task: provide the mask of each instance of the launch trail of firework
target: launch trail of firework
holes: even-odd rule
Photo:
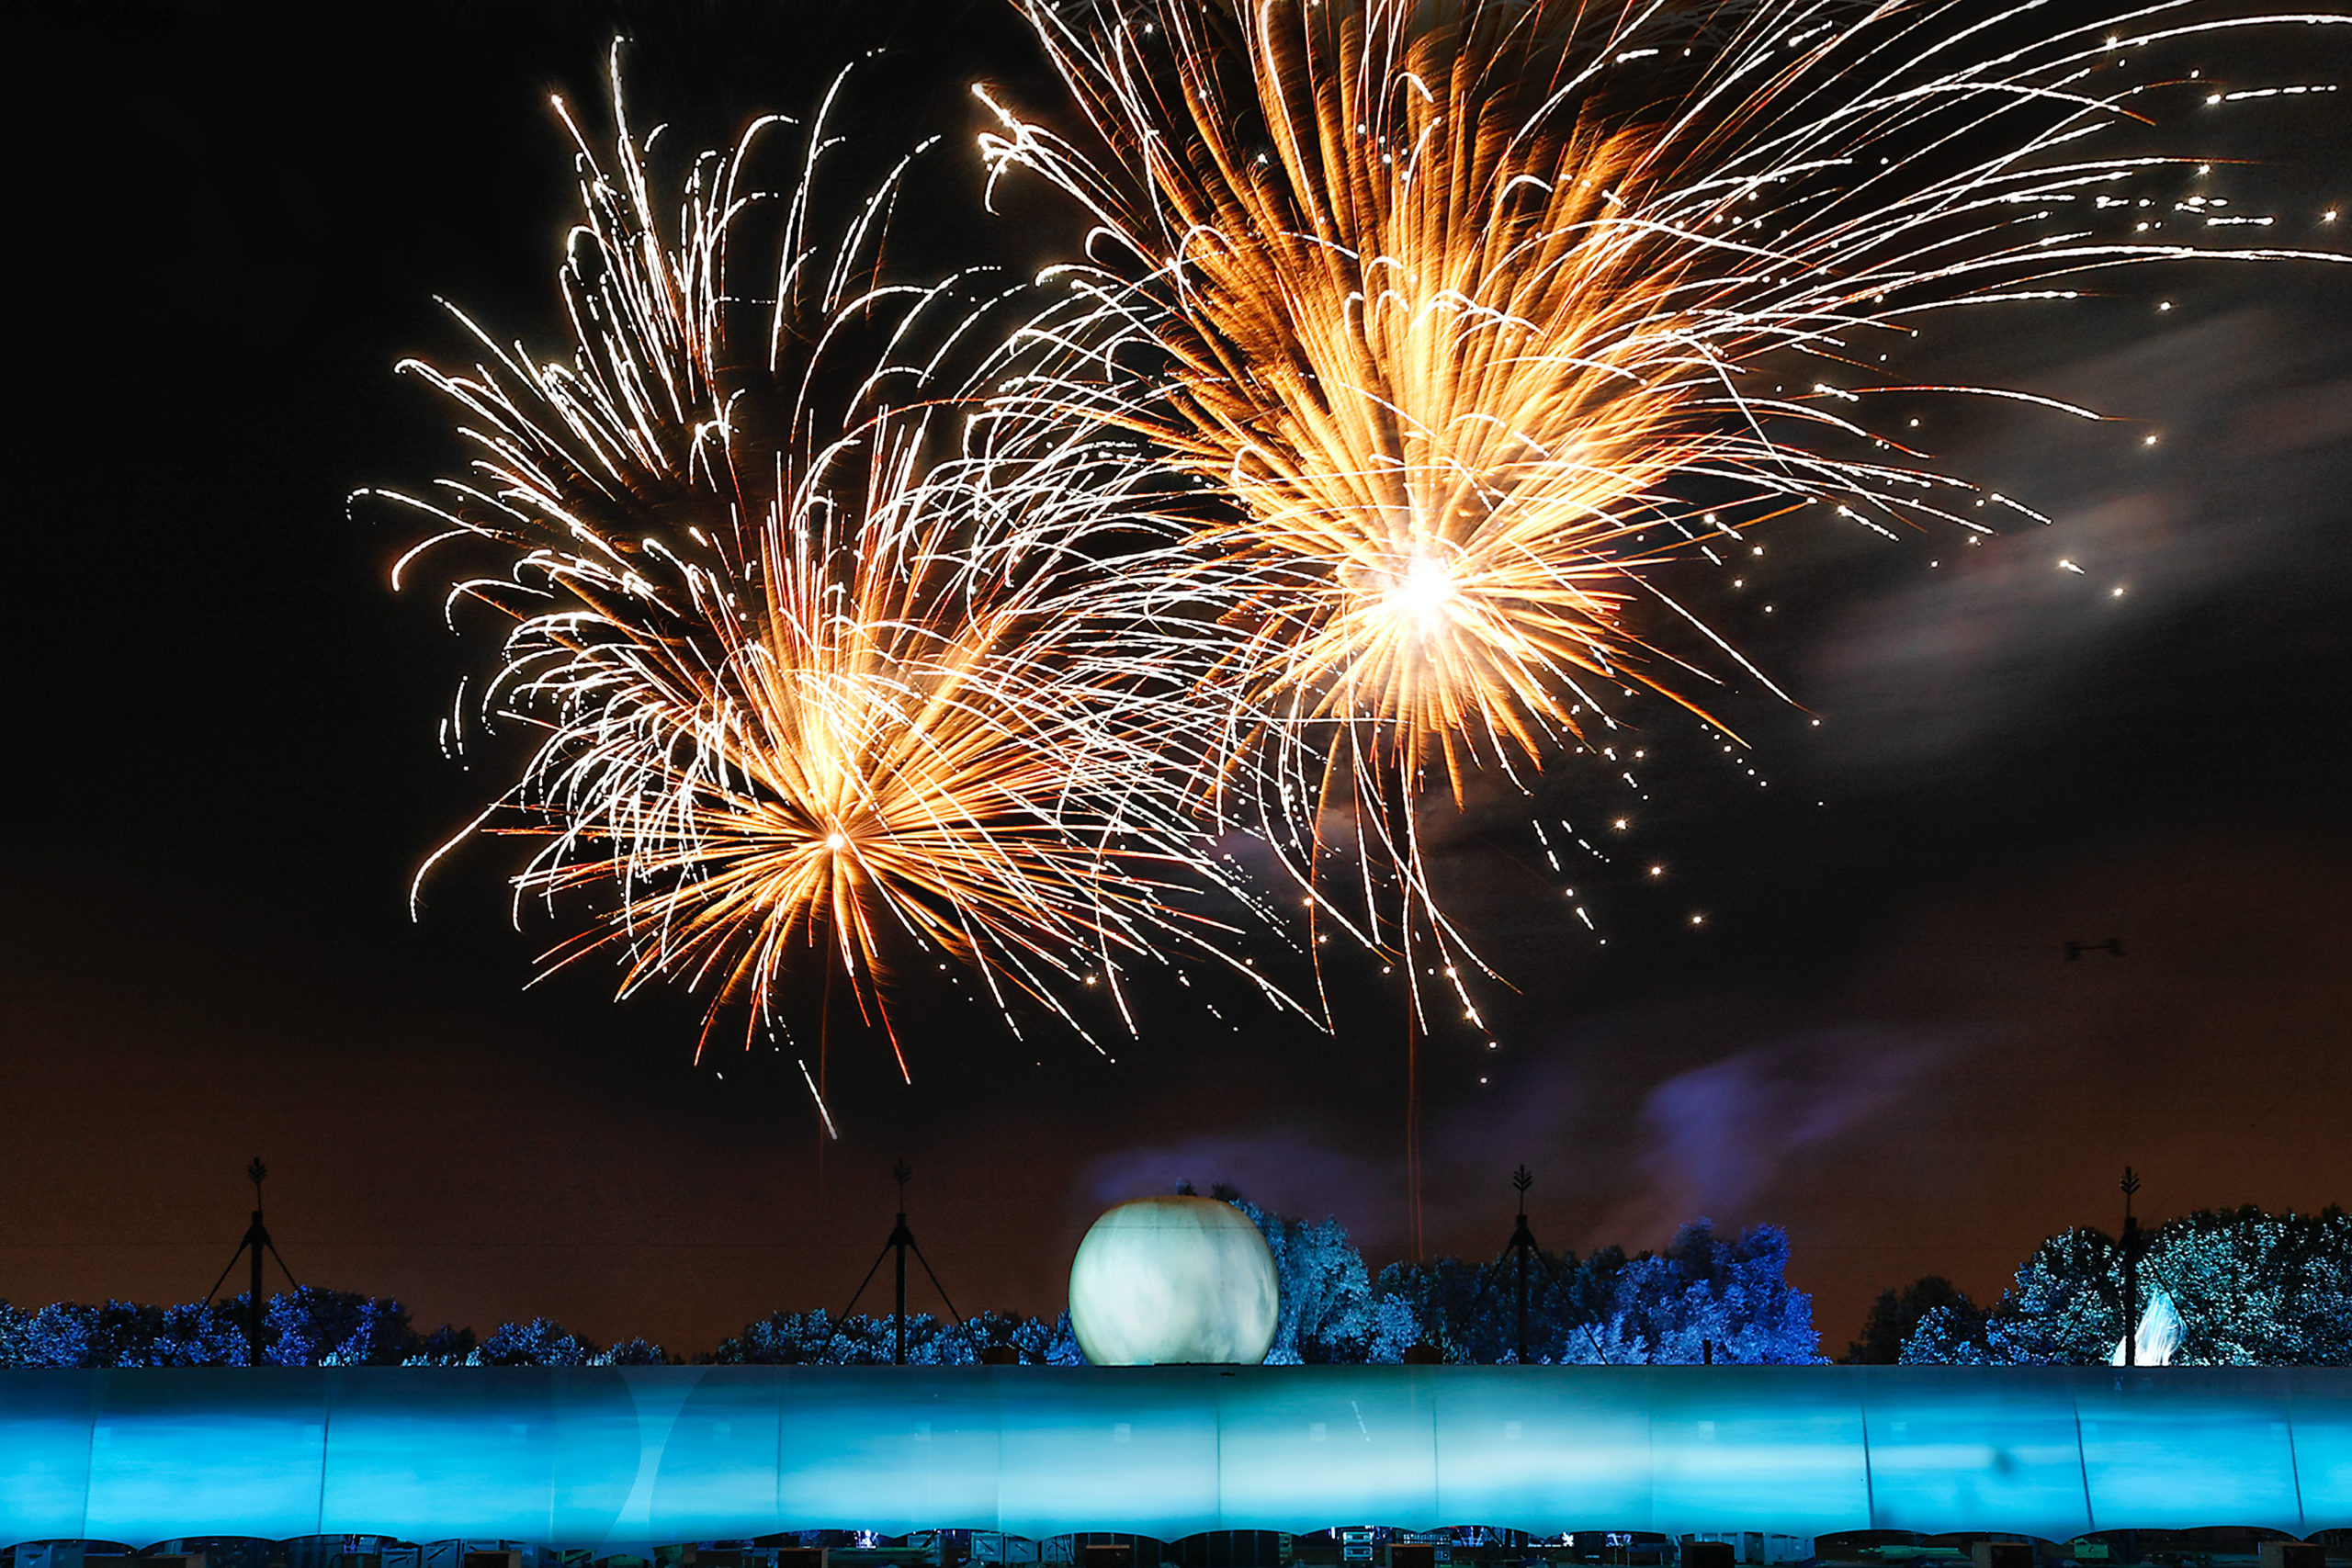
[[[983,408],[954,366],[991,362],[989,282],[968,274],[920,289],[878,281],[878,237],[907,164],[836,209],[820,189],[830,130],[820,110],[794,147],[795,179],[778,195],[754,183],[754,152],[799,128],[775,116],[754,124],[730,152],[693,158],[666,231],[649,151],[627,119],[615,57],[615,152],[602,160],[573,122],[582,208],[559,280],[573,340],[566,361],[540,362],[466,320],[480,358],[460,370],[407,364],[457,408],[472,464],[421,495],[371,491],[429,516],[440,530],[401,562],[446,561],[449,606],[489,605],[506,622],[499,669],[451,721],[460,744],[505,728],[532,738],[510,787],[430,862],[483,832],[537,840],[514,896],[585,924],[548,955],[554,965],[615,953],[624,992],[665,978],[706,995],[705,1047],[723,1017],[741,1013],[747,1035],[786,1031],[801,999],[844,977],[865,1018],[890,1032],[889,992],[919,970],[974,971],[1011,1025],[1032,1005],[1093,1040],[1075,996],[1100,996],[1130,1030],[1125,976],[1138,963],[1208,958],[1283,1000],[1227,938],[1264,930],[1263,911],[1206,848],[1167,750],[1184,742],[1116,661],[1085,653],[1086,624],[1056,609],[1080,560],[1067,544],[1114,516],[1130,527],[1150,509],[1120,486],[1154,471],[1068,424],[1024,417],[1017,399]]]

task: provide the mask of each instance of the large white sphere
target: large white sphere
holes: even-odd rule
[[[1094,1223],[1078,1249],[1070,1275],[1069,1308],[1074,1332],[1088,1360],[1095,1365],[1261,1362],[1272,1343],[1279,1313],[1278,1284],[1272,1257],[1258,1228],[1229,1202],[1194,1196],[1164,1196],[1131,1201],[1110,1209]]]

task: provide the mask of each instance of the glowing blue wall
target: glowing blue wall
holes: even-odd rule
[[[790,1529],[969,1527],[1036,1537],[1100,1529],[1171,1539],[1207,1529],[1480,1524],[1522,1529],[1770,1529],[1807,1535],[1863,1527],[2019,1531],[2060,1540],[2094,1529],[2263,1524],[2300,1534],[2352,1524],[2352,1371],[2101,1368],[819,1368],[24,1371],[0,1372],[0,1542],[64,1537],[145,1543],[184,1535],[492,1537],[589,1546],[746,1537]]]

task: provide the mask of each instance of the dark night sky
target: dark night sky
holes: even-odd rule
[[[917,1004],[912,1089],[896,1084],[879,1042],[836,1041],[841,1142],[821,1154],[797,1085],[724,1055],[691,1065],[696,1009],[672,996],[612,1004],[604,973],[522,988],[548,930],[508,930],[494,845],[433,885],[422,924],[406,916],[408,876],[483,788],[434,745],[448,687],[485,652],[448,637],[432,597],[386,588],[405,525],[344,506],[353,488],[422,481],[454,455],[440,411],[392,363],[456,346],[435,294],[551,349],[553,269],[571,188],[548,88],[593,101],[612,28],[631,27],[637,113],[711,142],[752,107],[797,107],[844,47],[890,40],[860,133],[951,130],[938,189],[976,186],[961,88],[977,74],[1044,94],[996,1],[881,0],[848,23],[789,6],[605,8],[443,2],[380,9],[366,32],[323,10],[136,4],[47,7],[18,25],[32,109],[17,136],[16,439],[7,896],[0,904],[0,1297],[184,1301],[210,1282],[243,1224],[245,1158],[268,1157],[272,1231],[303,1280],[400,1296],[424,1323],[495,1324],[543,1312],[599,1340],[636,1332],[692,1351],[774,1307],[839,1306],[888,1227],[891,1159],[912,1159],[914,1225],[959,1305],[1056,1311],[1074,1241],[1100,1205],[1188,1177],[1350,1226],[1376,1265],[1402,1248],[1400,1011],[1375,975],[1342,972],[1340,1037],[1166,1010],[1114,1065],[1062,1040],[1014,1044],[992,1018]],[[1659,719],[1647,800],[1566,766],[1544,786],[1548,816],[1634,826],[1554,876],[1516,814],[1479,814],[1441,859],[1467,923],[1521,992],[1488,991],[1496,1039],[1441,1032],[1426,1074],[1430,1249],[1485,1254],[1508,1235],[1510,1166],[1534,1167],[1533,1223],[1550,1245],[1656,1245],[1684,1217],[1785,1224],[1829,1350],[1841,1350],[1878,1287],[1937,1270],[1987,1296],[2039,1238],[2071,1223],[2115,1224],[2120,1167],[2144,1172],[2143,1213],[2352,1199],[2346,697],[2352,697],[2352,269],[2212,266],[2132,279],[2119,297],[1931,334],[1930,361],[2129,416],[2098,427],[2037,412],[1937,411],[1942,455],[2057,519],[1978,548],[1785,530],[1717,615],[1806,706],[1742,705],[1767,790]],[[2345,108],[2309,99],[2188,126],[2198,151],[2263,158],[2228,187],[2310,243],[2323,207],[2352,204]],[[910,250],[950,260],[1037,242],[944,204],[910,221]],[[2270,55],[2262,81],[2352,77],[2301,43]],[[2113,935],[2131,956],[2062,963],[2062,942]],[[1606,948],[1569,916],[1564,883],[1596,914]]]

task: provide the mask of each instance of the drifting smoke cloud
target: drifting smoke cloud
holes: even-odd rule
[[[1731,1224],[1775,1218],[1774,1200],[1820,1151],[1866,1134],[1874,1119],[1889,1117],[1951,1052],[1946,1043],[1870,1026],[1788,1036],[1675,1075],[1646,1088],[1627,1080],[1596,1081],[1562,1057],[1531,1067],[1507,1105],[1458,1107],[1433,1118],[1429,1136],[1430,1229],[1437,1249],[1484,1258],[1509,1235],[1507,1171],[1522,1158],[1540,1171],[1537,1204],[1601,1217],[1581,1235],[1543,1235],[1547,1245],[1657,1247],[1685,1221],[1707,1214]],[[1094,1160],[1080,1176],[1084,1197],[1097,1208],[1191,1181],[1203,1191],[1224,1181],[1267,1208],[1311,1219],[1337,1217],[1359,1245],[1377,1253],[1403,1242],[1401,1163],[1388,1145],[1351,1150],[1327,1128],[1284,1122],[1128,1149]],[[1620,1020],[1608,1032],[1615,1039],[1643,1032],[1639,1025]]]
[[[2186,616],[2216,622],[2223,602],[2308,583],[2314,567],[2341,573],[2341,554],[2321,547],[2341,510],[2330,501],[2352,476],[2352,392],[2329,332],[2312,330],[2313,309],[2291,303],[2233,310],[2084,360],[2052,380],[2048,389],[2131,419],[2089,443],[2079,422],[2055,416],[2029,420],[1969,467],[2010,477],[2017,495],[2053,519],[2049,526],[2012,524],[2006,538],[1972,548],[1954,536],[1923,547],[1941,567],[1855,606],[1829,628],[1794,689],[1834,721],[1827,737],[1844,766],[1867,777],[1909,773],[1973,755],[1990,756],[2069,711],[2050,695],[2087,681],[2109,688],[2108,668],[2175,636]],[[2259,666],[2279,651],[2236,644],[2219,656]]]
[[[1942,1044],[1865,1026],[1805,1035],[1747,1050],[1666,1079],[1649,1093],[1641,1111],[1648,1145],[1639,1162],[1645,1188],[1612,1211],[1589,1239],[1590,1244],[1656,1245],[1684,1221],[1705,1213],[1729,1224],[1773,1217],[1762,1210],[1775,1190],[1823,1147],[1864,1132],[1870,1123],[1896,1111],[1924,1075],[1948,1054]]]

